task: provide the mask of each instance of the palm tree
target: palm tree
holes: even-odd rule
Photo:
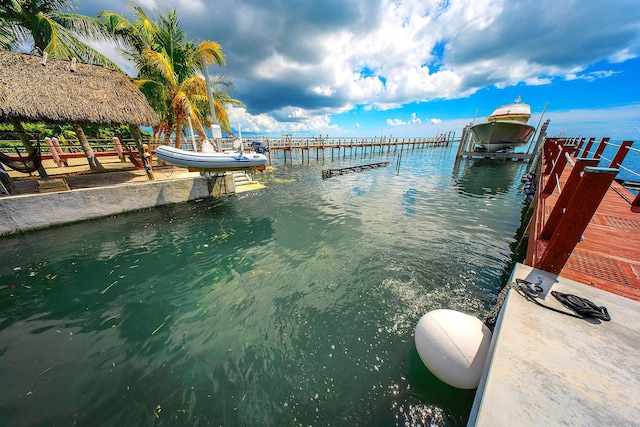
[[[99,52],[84,43],[80,39],[107,40],[110,36],[103,23],[98,19],[68,12],[75,4],[75,0],[3,0],[0,4],[0,46],[8,50],[17,50],[24,45],[31,45],[31,53],[40,55],[44,53],[63,60],[70,60],[74,58],[86,63],[92,63],[117,68],[113,62]]]
[[[133,81],[147,97],[149,102],[161,118],[161,125],[153,130],[157,136],[163,135],[166,142],[175,130],[176,146],[180,147],[184,121],[190,117],[198,133],[204,138],[204,126],[208,121],[206,113],[209,109],[206,84],[201,74],[203,60],[223,66],[226,60],[218,42],[206,40],[199,43],[187,39],[186,33],[181,27],[175,10],[167,9],[155,20],[151,20],[140,7],[133,7],[135,18],[133,23],[123,16],[103,10],[99,15],[114,34],[122,39],[125,45],[123,55],[136,65],[138,77]],[[214,112],[223,129],[230,129],[225,105],[232,104],[243,105],[238,101],[231,99],[226,89],[232,86],[225,78],[221,77],[214,80]]]
[[[84,62],[108,66],[112,68],[118,68],[111,60],[81,41],[81,39],[103,40],[111,37],[102,20],[68,12],[76,2],[72,0],[3,0],[0,4],[0,47],[10,50],[19,50],[23,45],[31,46],[31,53],[39,55],[47,54],[60,59],[67,60],[76,59]],[[99,170],[104,169],[97,159],[84,134],[78,124],[72,124],[75,129],[80,129],[78,136],[88,161],[91,170]],[[42,169],[41,175],[46,174]]]

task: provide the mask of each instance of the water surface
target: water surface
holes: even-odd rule
[[[6,425],[271,425],[378,425],[465,425],[475,392],[456,390],[433,377],[419,359],[413,340],[413,327],[424,312],[445,307],[481,317],[492,305],[512,256],[511,249],[525,199],[519,184],[526,165],[513,162],[465,162],[454,166],[455,147],[404,150],[399,174],[394,166],[322,180],[320,169],[396,159],[398,153],[306,163],[274,160],[275,171],[256,177],[267,185],[265,190],[223,198],[164,207],[0,239],[3,261],[0,271],[0,417]]]

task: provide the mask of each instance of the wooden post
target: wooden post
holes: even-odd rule
[[[609,188],[618,171],[618,169],[590,167],[586,167],[583,175],[575,191],[574,197],[570,200],[566,211],[560,220],[551,238],[545,246],[535,268],[551,272],[555,274],[560,274],[575,247],[579,242],[583,233]]]
[[[575,146],[571,145],[564,145],[561,150],[560,154],[558,156],[551,172],[548,178],[544,188],[542,192],[543,197],[551,194],[555,188],[557,183],[557,179],[561,176],[565,167],[567,163],[567,156],[569,152],[573,152]]]
[[[595,138],[593,137],[589,139],[580,157],[584,158],[587,157],[588,154],[595,140]]]
[[[4,166],[0,161],[0,190],[4,190],[8,195],[14,195],[20,193],[15,185],[13,180],[8,173],[4,167]]]
[[[586,138],[582,137],[579,141],[575,146],[574,151],[570,155],[577,156],[581,148],[584,143]]]
[[[640,192],[639,192],[632,203],[632,208],[631,208],[633,212],[639,212],[640,210]]]
[[[146,150],[144,149],[140,132],[138,127],[133,125],[129,125],[131,135],[136,143],[137,148],[141,158],[142,163],[144,167],[148,180],[155,180],[154,174],[152,170],[152,166],[146,154],[148,154]]]
[[[544,162],[545,168],[542,172],[542,174],[547,175],[551,173],[552,169],[557,158],[561,150],[559,147],[560,142],[554,138],[546,140],[544,149],[545,153],[545,157]]]
[[[619,168],[627,154],[629,150],[628,149],[633,143],[633,141],[623,141],[618,150],[614,158],[608,168]]]
[[[540,239],[549,240],[552,236],[556,229],[559,221],[576,192],[579,183],[581,178],[581,174],[586,166],[595,167],[600,162],[596,159],[577,158],[575,165],[571,171],[567,180],[556,202],[552,211],[544,224],[542,231],[540,233]]]
[[[594,155],[594,158],[600,159],[602,153],[606,147],[607,143],[610,139],[610,138],[606,137],[608,138],[602,138],[601,142],[600,142],[598,147]]]
[[[464,150],[466,143],[467,145],[467,140],[469,137],[469,127],[468,125],[463,128],[459,146],[456,154],[456,158],[459,158]]]
[[[267,137],[266,142],[267,149],[268,155],[268,159],[270,166],[272,163],[271,154],[271,150],[270,141]]]

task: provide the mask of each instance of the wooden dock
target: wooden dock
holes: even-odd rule
[[[619,146],[617,156],[610,162],[603,161],[600,156],[609,138],[603,139],[592,157],[588,157],[594,138],[589,139],[585,147],[585,138],[578,140],[551,139],[545,141],[543,151],[534,210],[529,229],[529,242],[525,264],[635,300],[640,301],[640,197],[633,194],[614,179],[626,154],[632,149],[632,141],[625,141]]]
[[[303,163],[311,161],[311,153],[314,149],[316,161],[327,158],[333,159],[343,157],[364,157],[375,152],[381,154],[408,148],[414,149],[435,146],[447,146],[455,142],[455,132],[449,133],[434,137],[421,137],[401,138],[395,137],[331,138],[324,136],[309,138],[294,138],[286,135],[281,138],[269,138],[263,139],[269,150],[267,154],[271,163],[271,155],[281,151],[286,164],[288,158],[292,161],[294,153],[298,152]]]

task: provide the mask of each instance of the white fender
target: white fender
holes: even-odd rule
[[[491,339],[491,331],[478,318],[452,310],[440,309],[426,313],[419,321],[415,330],[415,341],[418,353],[425,366],[437,377],[444,382],[454,387],[462,389],[470,389],[477,388],[482,374]]]

